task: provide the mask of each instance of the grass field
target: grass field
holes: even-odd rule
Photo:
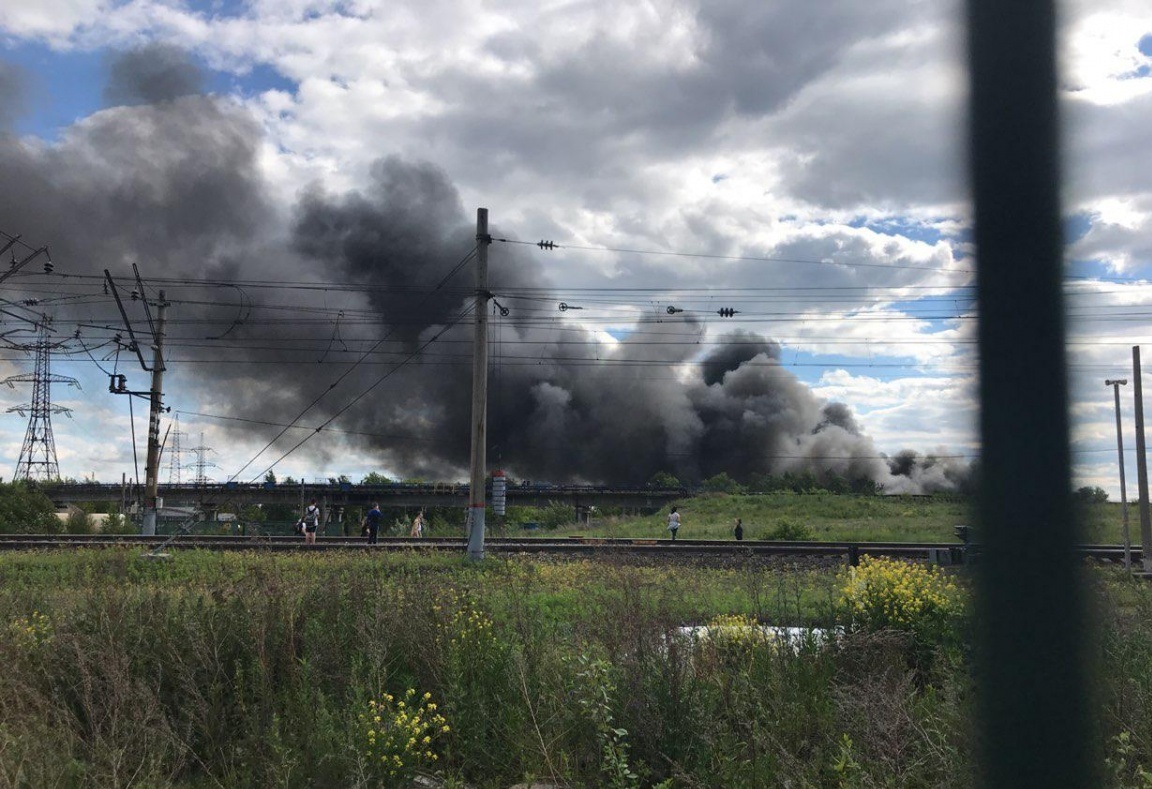
[[[811,494],[778,493],[758,495],[711,494],[675,502],[683,520],[679,538],[731,539],[734,519],[742,518],[747,539],[805,539],[838,541],[955,542],[954,525],[977,523],[971,501],[951,497],[853,496],[821,493]],[[667,538],[667,507],[661,513],[646,517],[592,518],[590,524],[561,526],[554,530],[531,532],[536,534]],[[1083,507],[1085,543],[1121,543],[1121,504],[1110,502]],[[1133,544],[1139,544],[1139,518],[1135,507],[1129,507]],[[508,529],[509,536],[519,532],[513,528]]]
[[[491,536],[528,537],[576,536],[668,539],[667,517],[669,506],[677,506],[682,518],[681,539],[733,539],[734,519],[742,518],[746,540],[807,540],[849,542],[956,542],[955,525],[977,525],[973,500],[950,496],[860,496],[826,493],[799,494],[785,492],[753,495],[705,494],[671,503],[657,513],[648,516],[592,514],[587,523],[577,523],[574,508],[558,502],[542,509],[511,507],[505,523],[490,512],[486,521]],[[1122,512],[1120,503],[1107,502],[1079,505],[1083,521],[1083,543],[1122,543]],[[460,536],[464,530],[459,508],[429,509],[425,536],[443,537]],[[388,511],[383,535],[407,536],[414,510]],[[292,523],[278,522],[252,525],[252,532],[292,535]],[[1138,509],[1130,504],[1129,513],[1132,544],[1140,545]],[[231,532],[231,527],[208,522],[195,528],[196,533]],[[539,528],[523,529],[523,522],[539,524]],[[172,528],[165,523],[162,532]],[[340,530],[330,526],[334,535]]]

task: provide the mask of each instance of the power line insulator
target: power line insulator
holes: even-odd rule
[[[538,242],[537,246],[543,250],[553,250],[555,247],[555,241],[548,241],[542,240]]]
[[[721,308],[716,312],[722,317],[733,317],[734,315],[739,313],[739,311],[729,307]]]
[[[667,314],[672,315],[683,312],[683,309],[675,307],[676,306],[669,305],[666,309]]]
[[[44,274],[51,274],[54,269],[54,265],[50,258],[44,262]]]

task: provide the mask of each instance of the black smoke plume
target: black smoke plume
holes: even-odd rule
[[[109,65],[109,79],[104,92],[104,101],[108,105],[160,104],[188,96],[201,95],[205,82],[203,73],[192,61],[186,51],[172,45],[150,44],[140,48],[121,53],[112,59]]]
[[[2,229],[49,243],[59,272],[36,283],[93,295],[79,307],[66,301],[56,305],[58,326],[76,326],[82,342],[109,344],[121,321],[95,276],[110,268],[120,278],[136,262],[146,279],[164,282],[173,305],[169,336],[171,406],[244,419],[226,424],[250,443],[263,444],[288,422],[330,426],[297,454],[320,467],[342,454],[341,465],[436,479],[462,478],[467,472],[470,430],[472,266],[445,278],[476,243],[474,228],[449,177],[433,165],[389,158],[374,164],[365,188],[335,195],[316,185],[304,191],[287,214],[278,208],[256,164],[262,130],[243,109],[197,93],[203,81],[179,52],[153,47],[128,53],[112,65],[108,99],[118,104],[76,124],[53,146],[32,145],[0,131],[0,181],[21,186],[0,193]],[[697,318],[674,314],[640,320],[616,343],[574,320],[542,320],[540,303],[555,304],[533,256],[512,245],[495,245],[490,260],[490,288],[511,310],[491,323],[496,342],[489,406],[490,462],[515,476],[556,482],[643,483],[663,470],[691,483],[724,472],[737,479],[796,470],[873,480],[893,492],[943,489],[956,484],[957,470],[939,461],[901,454],[889,461],[878,452],[845,404],[823,402],[781,364],[779,344],[751,332],[733,332],[703,358],[681,337],[704,330]],[[240,478],[256,475],[301,438],[291,430]],[[233,469],[251,458],[220,458]]]

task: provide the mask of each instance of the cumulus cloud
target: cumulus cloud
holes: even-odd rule
[[[406,469],[461,469],[467,451],[455,422],[466,409],[467,331],[450,326],[467,304],[467,286],[455,282],[418,306],[423,293],[470,248],[472,207],[490,206],[494,225],[512,239],[551,238],[568,247],[543,256],[505,246],[492,251],[494,290],[576,303],[593,288],[614,289],[610,305],[561,318],[516,302],[502,330],[522,346],[493,380],[507,389],[493,411],[501,458],[541,457],[549,475],[597,477],[675,465],[689,475],[712,471],[722,438],[746,431],[773,446],[777,435],[793,436],[790,450],[733,452],[734,464],[761,468],[795,454],[810,463],[839,451],[883,475],[893,472],[868,460],[912,444],[923,458],[945,444],[973,445],[971,254],[964,203],[961,20],[958,6],[887,0],[864,11],[847,2],[784,9],[731,0],[630,7],[594,2],[574,5],[258,2],[218,13],[146,0],[125,5],[8,3],[0,13],[0,26],[11,36],[65,48],[118,48],[106,109],[45,140],[0,139],[0,174],[30,188],[1,199],[8,228],[52,243],[54,257],[89,272],[146,260],[151,275],[342,284],[341,292],[317,288],[303,304],[266,290],[202,292],[199,336],[257,345],[261,309],[296,318],[296,347],[261,351],[275,364],[258,364],[246,345],[199,392],[204,404],[246,415],[262,410],[281,419],[326,390],[330,375],[299,370],[303,360],[350,360],[388,332],[387,356],[373,356],[342,385],[357,392],[440,333],[407,385],[389,377],[372,390],[376,413],[349,412],[340,420],[369,435],[356,445]],[[1069,206],[1086,224],[1070,254],[1127,277],[1145,274],[1151,191],[1139,152],[1147,149],[1147,76],[1139,2],[1073,3],[1065,15]],[[1104,309],[1143,310],[1143,296],[1117,297],[1116,305],[1089,304],[1072,323],[1076,341],[1106,339],[1117,347],[1084,351],[1082,376],[1125,362],[1126,346],[1146,335],[1143,315],[1109,318]],[[192,64],[206,63],[254,86],[231,99],[202,95],[221,75],[202,75]],[[612,398],[656,404],[643,431],[612,412]],[[597,419],[651,449],[639,459],[591,429]],[[561,428],[582,439],[555,452],[553,434]],[[686,310],[673,322],[653,323],[670,302]],[[251,76],[256,66],[279,75],[273,89]],[[795,364],[797,355],[826,368],[824,379]],[[716,309],[729,304],[742,313],[717,321]],[[321,401],[315,412],[323,420],[338,409]],[[349,447],[319,439],[333,456]],[[620,468],[594,458],[616,452]],[[1083,399],[1097,384],[1072,388]]]

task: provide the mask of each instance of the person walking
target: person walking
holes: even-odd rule
[[[734,533],[736,541],[743,541],[744,531],[741,518],[736,518],[735,521]]]
[[[681,524],[681,517],[677,510],[677,507],[672,507],[668,516],[668,523],[667,528],[671,535],[671,538],[674,542]]]
[[[377,503],[373,502],[370,509],[365,516],[365,526],[366,530],[367,544],[372,545],[378,544],[378,537],[382,515]]]
[[[305,544],[315,544],[320,518],[320,510],[314,497],[305,510],[303,517]]]
[[[413,522],[410,532],[411,537],[419,538],[423,537],[424,523],[424,514],[422,510],[416,517]]]

